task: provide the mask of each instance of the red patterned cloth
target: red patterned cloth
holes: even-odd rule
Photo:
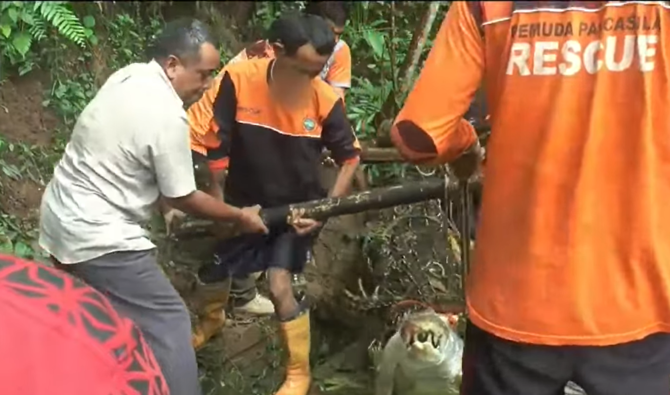
[[[119,316],[104,296],[82,282],[62,272],[44,265],[0,254],[0,395],[168,395],[169,391],[164,378],[152,353],[139,331],[129,319]]]

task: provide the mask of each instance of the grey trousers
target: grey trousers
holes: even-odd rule
[[[243,278],[233,278],[231,284],[231,296],[232,304],[236,307],[242,306],[248,303],[253,300],[256,296],[257,292],[256,279],[250,275]]]
[[[198,370],[194,351],[191,341],[191,323],[188,311],[182,299],[158,266],[154,250],[146,251],[127,251],[108,254],[89,261],[70,265],[58,265],[58,267],[80,278],[94,288],[106,295],[118,312],[134,321],[143,333],[157,360],[169,387],[171,395],[200,395],[201,391],[198,376]]]

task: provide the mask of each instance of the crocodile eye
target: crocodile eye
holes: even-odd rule
[[[423,343],[424,341],[425,343],[428,339],[428,334],[424,332],[420,332],[417,336],[417,340]]]

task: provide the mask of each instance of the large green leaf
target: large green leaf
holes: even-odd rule
[[[6,38],[8,38],[10,35],[12,31],[12,27],[10,25],[0,24],[0,33]]]
[[[13,37],[12,41],[12,45],[21,56],[25,56],[28,52],[31,46],[32,40],[30,35],[23,32],[20,32]]]
[[[385,43],[385,35],[377,31],[371,30],[366,30],[364,34],[365,39],[368,44],[373,50],[375,58],[382,58],[384,53]]]
[[[7,11],[7,15],[8,15],[12,22],[16,23],[18,21],[19,13],[17,9],[15,8],[9,8]]]
[[[94,26],[95,28],[95,18],[89,14],[82,19],[83,26],[87,28],[92,29]]]

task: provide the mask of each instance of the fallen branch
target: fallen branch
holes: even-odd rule
[[[400,154],[398,150],[394,148],[386,148],[368,147],[363,144],[361,154],[361,162],[370,164],[371,163],[400,163],[405,162],[404,158]]]

